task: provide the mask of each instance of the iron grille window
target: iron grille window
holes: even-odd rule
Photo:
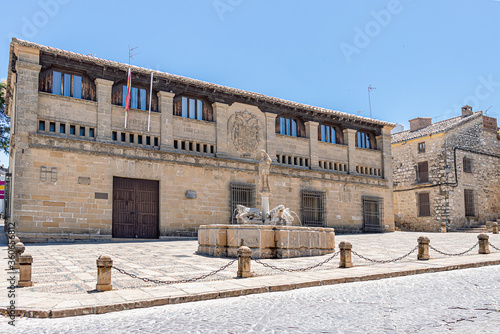
[[[425,153],[425,142],[420,142],[422,143],[418,143],[418,153]]]
[[[417,183],[422,183],[429,182],[428,171],[428,162],[426,161],[424,162],[419,162],[417,166]]]
[[[465,216],[468,217],[475,217],[474,194],[473,190],[469,189],[464,189],[464,193],[465,211]]]
[[[306,190],[301,190],[301,203],[302,223],[306,226],[326,226],[326,214],[325,199],[326,197],[325,192],[320,191]]]
[[[366,232],[382,232],[383,230],[382,226],[383,218],[383,199],[376,197],[369,197],[365,196],[362,197],[363,221],[363,230]]]
[[[466,173],[472,173],[472,159],[465,157],[463,159],[463,171]]]
[[[231,208],[230,221],[232,223],[236,223],[235,213],[237,205],[242,205],[246,207],[254,208],[256,204],[255,203],[255,185],[251,184],[231,183],[230,188],[230,194],[231,192],[230,201],[231,199],[230,208]]]
[[[423,217],[430,216],[430,202],[429,193],[419,193],[418,196],[418,215],[419,217]]]

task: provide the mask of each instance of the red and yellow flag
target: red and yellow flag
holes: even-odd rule
[[[129,114],[130,105],[131,93],[131,71],[129,67],[128,71],[127,86],[127,91],[125,107],[125,129],[126,127]]]

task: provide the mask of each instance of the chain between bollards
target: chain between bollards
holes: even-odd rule
[[[275,270],[283,272],[302,272],[314,269],[315,268],[319,267],[329,262],[330,261],[340,253],[340,251],[337,251],[331,256],[323,261],[313,265],[307,267],[294,269],[288,268],[283,268],[279,267],[263,262],[259,259],[253,258],[255,262],[260,264],[265,267]]]

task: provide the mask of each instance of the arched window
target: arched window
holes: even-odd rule
[[[360,148],[375,149],[376,149],[376,142],[374,134],[370,132],[364,131],[358,131],[357,133],[356,142],[356,146]]]
[[[141,85],[137,85],[132,82],[130,104],[130,108],[144,110],[149,110],[149,87]],[[121,106],[125,106],[127,93],[127,87],[126,80],[122,80],[114,85],[112,89],[112,104]],[[156,112],[158,111],[158,99],[157,95],[153,89],[153,93],[151,101],[151,111]]]
[[[186,118],[208,121],[213,121],[213,110],[209,102],[205,99],[200,97],[184,96],[176,96],[174,99],[174,115]]]
[[[55,95],[59,95],[81,99],[96,101],[96,90],[94,82],[84,74],[72,71],[58,69],[52,67],[41,72],[39,76],[39,90],[43,92],[51,93]]]
[[[305,137],[305,125],[300,119],[289,117],[283,116],[285,117],[276,117],[276,133],[284,135],[292,136],[297,137]]]
[[[322,124],[319,126],[318,133],[318,140],[324,142],[332,143],[337,144],[343,144],[343,132],[336,126],[328,124]]]

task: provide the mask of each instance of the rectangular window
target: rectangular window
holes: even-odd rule
[[[154,140],[154,146],[159,146],[158,139],[158,137],[155,137]]]
[[[197,107],[196,112],[197,114],[196,119],[201,120],[203,119],[203,102],[201,100],[197,100]]]
[[[358,131],[357,134],[357,147],[362,148],[372,149],[371,137],[372,136],[370,133],[361,131]]]
[[[85,127],[80,127],[80,136],[85,136]]]
[[[65,134],[66,130],[65,124],[60,124],[60,132],[61,134]]]
[[[463,159],[463,171],[466,173],[472,173],[472,159],[465,157]]]
[[[114,131],[112,133],[112,139],[113,141],[117,141],[117,133],[118,132]]]
[[[45,121],[39,121],[39,125],[38,130],[41,131],[45,131]]]
[[[64,84],[63,95],[66,96],[70,97],[71,95],[71,75],[69,74],[64,74]]]
[[[246,207],[254,208],[256,206],[255,199],[255,185],[250,184],[230,183],[230,206],[231,210],[230,217],[230,223],[236,223],[236,219],[235,216],[237,205],[242,205]]]
[[[280,121],[280,134],[284,135],[285,134],[286,134],[285,118],[282,118],[281,116]]]
[[[93,138],[95,136],[95,132],[94,128],[89,128],[89,137]]]
[[[146,90],[144,89],[140,89],[140,109],[142,110],[146,110]]]
[[[121,142],[125,142],[126,140],[126,134],[122,132],[121,135]]]
[[[182,97],[182,103],[181,116],[187,118],[195,119],[199,120],[203,120],[203,101],[196,99],[192,98]]]
[[[189,118],[194,119],[196,118],[196,113],[195,115],[196,109],[196,100],[194,99],[189,99]]]
[[[76,126],[74,125],[70,125],[70,135],[75,135],[76,133]]]
[[[417,202],[418,208],[418,216],[420,217],[424,217],[431,216],[430,207],[430,202],[429,193],[418,193],[418,200],[417,198],[418,204]]]
[[[291,135],[291,121],[290,119],[286,119],[286,135]]]
[[[55,132],[55,128],[56,126],[55,122],[50,122],[49,125],[49,131],[51,132]]]
[[[336,136],[336,129],[332,126],[325,125],[321,125],[320,130],[320,141],[332,143],[337,143]],[[360,136],[359,131],[357,135],[358,137]]]
[[[424,183],[429,182],[428,171],[428,162],[426,161],[424,162],[419,162],[417,166],[417,183]]]
[[[420,142],[422,143],[418,143],[418,153],[425,153],[425,142]]]
[[[143,141],[142,139],[142,135],[138,135],[138,136],[137,140],[138,144],[142,145]]]
[[[62,76],[61,72],[54,71],[53,74],[52,93],[56,95],[61,95]]]
[[[296,120],[292,120],[292,130],[291,135],[295,137],[297,137],[297,122]]]
[[[129,134],[129,141],[130,143],[134,143],[134,134]]]
[[[309,190],[301,190],[301,205],[302,221],[305,226],[325,226],[326,222],[325,220],[326,216],[325,198],[326,198],[325,192]]]
[[[81,99],[82,87],[82,78],[83,77],[74,75],[73,78],[73,97],[76,98]]]
[[[377,197],[363,196],[362,199],[363,223],[363,232],[383,232],[383,199]]]
[[[63,95],[68,97],[81,98],[82,88],[82,77],[77,75],[62,73],[57,71],[53,71],[52,93],[56,95]]]
[[[123,86],[122,87],[122,106],[124,106],[125,108],[126,104],[127,90],[127,86],[125,85]]]
[[[465,216],[468,217],[475,217],[474,194],[473,190],[469,189],[464,189],[464,196],[465,212]]]
[[[187,118],[188,116],[188,106],[187,99],[186,97],[182,97],[182,112],[181,116]]]
[[[133,87],[131,89],[131,106],[129,107],[136,109],[138,108],[138,89]]]
[[[320,128],[320,140],[324,142],[326,141],[326,129],[325,125],[321,125]]]
[[[150,136],[146,136],[146,145],[150,146],[151,144],[151,137]]]

